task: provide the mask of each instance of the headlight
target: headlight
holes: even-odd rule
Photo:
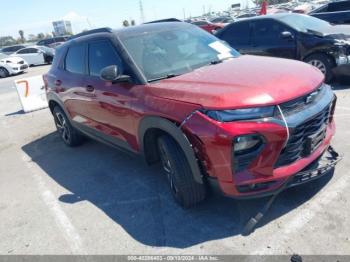
[[[234,152],[237,154],[241,154],[246,152],[251,151],[257,148],[263,143],[262,139],[260,135],[242,135],[244,136],[239,136],[234,139]]]
[[[242,120],[260,119],[262,118],[269,117],[273,116],[275,107],[273,106],[269,106],[265,107],[249,108],[244,109],[226,110],[215,111],[213,110],[208,110],[204,111],[205,114],[211,118],[218,121],[222,122],[226,122]]]

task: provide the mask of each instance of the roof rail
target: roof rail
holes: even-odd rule
[[[110,33],[112,32],[112,29],[108,27],[102,27],[104,28],[99,28],[90,30],[83,32],[74,35],[69,37],[68,40],[70,40],[83,36],[92,34],[97,33],[105,32]]]

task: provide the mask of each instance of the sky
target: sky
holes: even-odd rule
[[[140,24],[140,13],[139,0],[54,0],[19,0],[15,1],[1,1],[1,17],[0,36],[5,36],[10,35],[15,37],[19,37],[18,31],[23,30],[26,38],[28,34],[49,33],[53,32],[52,21],[64,19],[71,20],[74,33],[78,33],[85,29],[89,29],[107,26],[113,28],[117,28],[121,26],[123,20],[128,19],[133,19]],[[164,18],[174,17],[183,19],[185,11],[185,16],[197,16],[202,14],[204,10],[218,11],[227,10],[231,4],[238,3],[244,4],[246,0],[177,0],[173,1],[169,0],[142,0],[145,19],[147,21]]]

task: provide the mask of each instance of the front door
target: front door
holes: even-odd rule
[[[89,42],[88,47],[88,75],[85,81],[87,89],[87,94],[90,98],[87,106],[88,110],[87,117],[88,117],[95,136],[119,146],[128,148],[128,144],[132,143],[134,137],[133,112],[131,109],[131,103],[136,99],[132,91],[136,86],[128,82],[116,82],[114,83],[102,80],[100,77],[101,70],[106,67],[112,65],[117,65],[121,73],[126,73],[125,68],[117,51],[111,42],[108,39]]]
[[[253,28],[252,47],[250,54],[260,55],[267,56],[279,57],[283,58],[296,59],[296,36],[293,30],[279,22],[271,19],[264,19],[262,20],[257,20],[252,24]],[[286,37],[282,32],[290,32],[292,37]]]

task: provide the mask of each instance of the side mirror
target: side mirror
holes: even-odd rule
[[[120,74],[119,70],[117,65],[111,65],[102,69],[100,74],[100,78],[105,81],[120,82],[126,82],[130,81],[130,76]]]
[[[294,37],[292,33],[288,31],[285,31],[281,33],[281,38],[286,39],[294,39]]]

